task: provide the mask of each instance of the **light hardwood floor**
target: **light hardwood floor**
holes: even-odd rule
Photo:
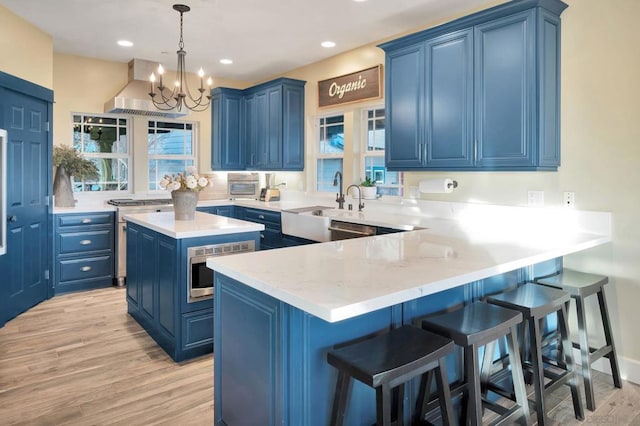
[[[0,425],[195,425],[213,425],[213,356],[206,356],[181,364],[174,363],[126,312],[125,291],[119,287],[58,296],[39,305],[6,324],[0,331]],[[608,375],[596,373],[598,411],[586,413],[586,419],[582,423],[574,419],[568,388],[560,389],[548,398],[549,413],[554,425],[640,425],[640,387],[626,382],[621,390],[614,388]]]
[[[121,287],[58,296],[44,302],[6,324],[0,331],[0,425],[213,425],[213,359],[211,355],[177,365],[126,312],[125,291]]]

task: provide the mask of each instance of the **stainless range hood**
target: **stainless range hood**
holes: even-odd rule
[[[174,110],[166,111],[161,110],[155,107],[149,96],[150,84],[148,79],[152,72],[156,71],[158,64],[150,61],[139,59],[132,59],[128,64],[128,84],[113,98],[104,103],[104,112],[109,113],[140,115],[152,117],[160,117],[175,118],[184,117],[189,114],[189,110],[178,111]]]

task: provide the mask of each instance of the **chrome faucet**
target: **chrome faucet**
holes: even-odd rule
[[[362,211],[364,207],[364,203],[362,201],[361,195],[362,195],[360,186],[353,184],[347,187],[346,193],[349,194],[349,189],[353,187],[358,189],[358,211]],[[350,205],[349,205],[350,207],[352,206]]]
[[[344,209],[344,204],[345,200],[343,190],[343,177],[341,171],[337,171],[334,176],[333,186],[338,186],[339,184],[339,192],[336,196],[336,202],[338,203],[339,209]]]

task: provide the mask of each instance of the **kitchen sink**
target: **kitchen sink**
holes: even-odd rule
[[[331,241],[331,234],[329,229],[331,218],[322,212],[332,210],[332,207],[318,206],[312,206],[297,209],[283,210],[281,214],[282,233],[286,235],[290,235],[314,241],[323,242]]]

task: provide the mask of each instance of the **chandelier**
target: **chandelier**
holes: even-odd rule
[[[167,111],[174,110],[181,111],[183,107],[196,112],[205,111],[209,106],[211,97],[210,94],[205,95],[205,90],[209,90],[212,85],[212,79],[208,76],[207,83],[207,89],[204,88],[204,72],[201,67],[198,73],[200,79],[199,96],[195,98],[190,92],[187,81],[185,62],[186,51],[184,50],[183,33],[183,14],[191,10],[188,5],[176,4],[172,8],[180,13],[180,31],[179,50],[177,51],[178,59],[176,74],[176,80],[174,86],[171,90],[164,86],[163,81],[164,68],[160,64],[157,70],[159,77],[158,82],[155,88],[156,79],[155,72],[150,75],[151,89],[149,94],[156,108]]]

